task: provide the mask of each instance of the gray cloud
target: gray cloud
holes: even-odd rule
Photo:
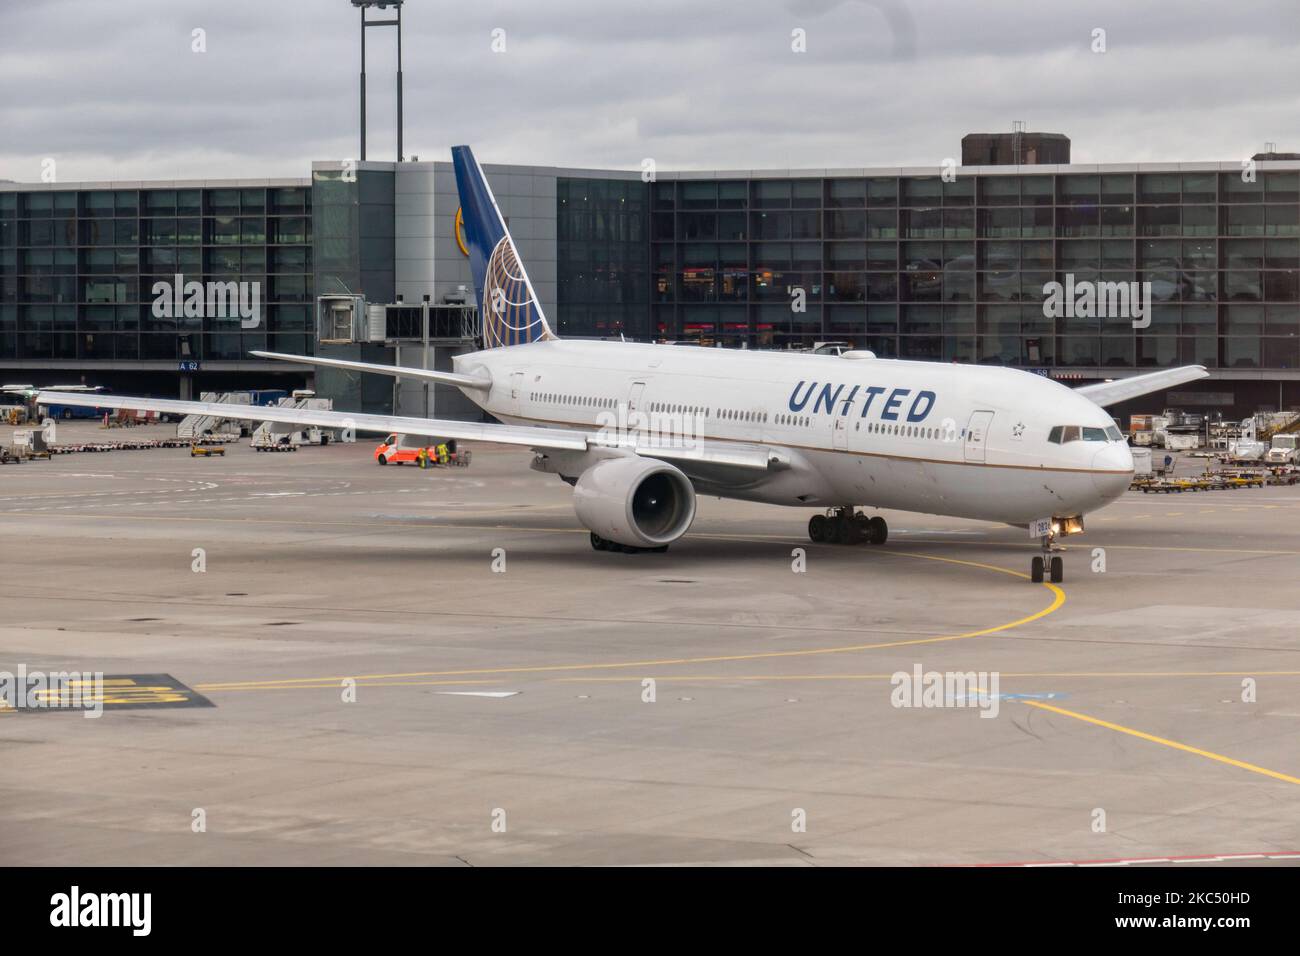
[[[1240,0],[1229,5],[1176,0],[1152,4],[1099,0],[1086,6],[1033,2],[905,2],[901,0],[732,0],[704,4],[682,0],[524,3],[489,0],[460,5],[407,0],[404,47],[407,152],[440,159],[454,142],[470,142],[484,161],[633,168],[650,156],[663,168],[740,168],[934,164],[958,154],[964,132],[1010,129],[1012,120],[1073,137],[1076,162],[1236,160],[1260,149],[1266,139],[1299,150],[1300,91],[1288,81],[1300,52],[1300,7],[1289,0]],[[304,175],[312,160],[356,156],[359,15],[344,1],[55,0],[0,8],[0,178],[35,180],[44,157],[56,158],[60,180]],[[394,149],[392,30],[372,30],[370,38],[370,158],[391,159]],[[1105,28],[1109,52],[1091,53],[1091,31]],[[191,30],[206,30],[207,53],[191,53]],[[506,30],[507,53],[491,52],[491,30]],[[791,30],[806,30],[807,53],[791,52]]]

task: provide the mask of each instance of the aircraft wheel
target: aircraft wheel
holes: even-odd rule
[[[873,516],[867,520],[867,538],[868,542],[874,545],[882,545],[887,541],[888,535],[888,528],[885,519],[879,516]]]
[[[837,520],[836,537],[838,543],[844,545],[852,545],[860,543],[861,540],[857,523],[855,519],[842,517]]]
[[[1034,583],[1042,583],[1044,578],[1044,559],[1040,556],[1035,556],[1031,562],[1031,581]]]
[[[1053,583],[1062,583],[1064,574],[1063,560],[1060,556],[1051,557],[1050,564],[1050,581]]]
[[[815,543],[822,543],[827,540],[828,520],[826,516],[818,514],[812,517],[809,522],[808,529],[808,533],[811,540]]]

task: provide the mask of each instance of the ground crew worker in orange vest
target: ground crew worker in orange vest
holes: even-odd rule
[[[422,469],[427,468],[429,456],[428,449],[425,447],[421,447],[417,453],[417,458],[418,466]]]

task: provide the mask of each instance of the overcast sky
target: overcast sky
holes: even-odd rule
[[[450,144],[469,142],[482,161],[637,169],[648,156],[662,169],[765,168],[938,164],[959,154],[964,132],[1009,130],[1013,120],[1072,137],[1074,162],[1240,160],[1271,142],[1300,152],[1300,4],[1295,0],[1026,0],[471,0],[407,0],[404,13],[405,149],[423,159],[447,158]],[[345,0],[0,0],[0,179],[39,181],[42,159],[54,157],[58,180],[307,176],[311,160],[357,157],[360,14]],[[395,30],[369,32],[369,159],[395,157]],[[205,30],[206,52],[192,52],[194,29]],[[1096,28],[1105,29],[1106,53],[1092,52]],[[794,30],[805,31],[807,52],[792,51]],[[505,52],[493,52],[493,30],[504,30]]]

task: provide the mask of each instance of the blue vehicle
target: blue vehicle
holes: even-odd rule
[[[37,406],[33,409],[31,405],[40,391],[66,392],[79,394],[107,392],[102,386],[48,386],[40,388],[28,385],[2,387],[5,393],[21,395],[29,404],[29,408],[40,417],[48,417],[62,420],[99,418],[113,409],[58,403],[47,403]]]
[[[83,419],[97,419],[113,410],[105,408],[76,406],[57,404],[39,406],[45,410],[43,416],[62,420]]]

